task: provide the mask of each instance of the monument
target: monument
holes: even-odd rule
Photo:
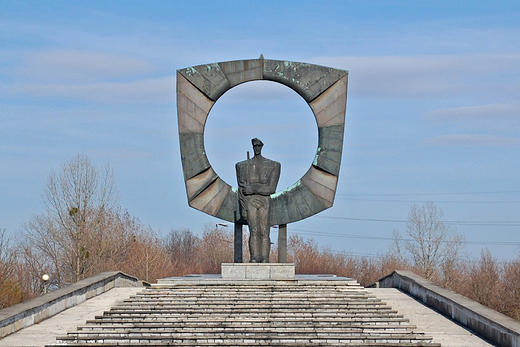
[[[255,201],[265,200],[262,204],[268,204],[267,226],[279,226],[278,245],[278,261],[282,263],[286,262],[286,240],[287,224],[304,219],[331,207],[334,201],[341,162],[346,108],[348,76],[348,71],[305,63],[264,59],[262,55],[259,59],[231,61],[201,65],[177,70],[177,101],[179,134],[182,164],[189,206],[208,214],[235,224],[235,263],[242,263],[242,225],[248,224],[250,228],[255,228],[249,214],[247,198],[244,187],[232,187],[221,179],[209,163],[204,145],[204,132],[206,120],[214,104],[226,91],[243,83],[258,80],[266,80],[284,84],[298,93],[309,105],[315,117],[318,128],[318,146],[316,154],[307,172],[294,184],[280,191],[266,193],[263,198],[254,198]],[[266,259],[255,255],[252,260],[261,262]],[[265,252],[267,248],[258,250],[255,245],[254,254]],[[265,225],[265,215],[256,211],[252,214],[263,215]]]
[[[277,184],[280,176],[281,166],[278,162],[267,159],[260,154],[264,143],[257,138],[253,138],[252,142],[254,157],[236,164],[236,171],[238,186],[238,193],[241,216],[246,220],[249,227],[250,235],[249,243],[250,255],[250,262],[255,263],[269,263],[270,247],[270,233],[269,216],[271,199],[270,195],[275,193]]]

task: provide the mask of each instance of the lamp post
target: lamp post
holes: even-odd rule
[[[50,278],[48,274],[43,274],[42,277],[42,279],[44,283],[43,294],[46,294],[48,290],[48,282]]]

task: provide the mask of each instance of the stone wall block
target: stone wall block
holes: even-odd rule
[[[318,127],[318,147],[323,150],[326,150],[338,152],[342,153],[343,144],[344,124],[336,124],[338,125]]]
[[[301,196],[305,201],[310,210],[310,214],[306,217],[308,217],[315,214],[320,212],[325,209],[325,207],[321,200],[316,197],[306,186],[302,184],[301,188],[301,192],[300,194]]]
[[[304,185],[299,181],[294,186],[280,193],[274,194],[271,201],[270,220],[270,225],[276,225],[289,223],[301,220],[324,210],[326,205],[317,197]]]
[[[287,190],[283,191],[272,196],[271,201],[269,220],[269,224],[272,225],[284,224],[291,220],[289,217],[289,212],[287,206],[290,206],[290,199],[289,195],[291,190]]]
[[[317,121],[318,127],[340,124],[344,124],[345,120],[346,107],[347,83],[348,75],[346,75],[325,91],[321,95],[311,102],[309,104],[315,115]]]
[[[215,101],[226,91],[231,87],[225,75],[222,71],[218,63],[213,63],[211,64],[201,65],[180,70],[178,71],[198,89],[209,98],[214,101]]]
[[[297,183],[281,192],[275,194],[271,196],[270,219],[270,225],[276,225],[289,223],[294,221],[301,220],[303,217],[299,208],[295,205],[294,198],[296,195],[300,194],[300,190],[302,189],[302,184],[300,180]]]
[[[209,113],[215,101],[210,100],[181,75],[178,72],[177,77],[177,105],[178,115],[179,133],[185,133],[190,132],[199,133],[203,133],[206,120]]]
[[[341,78],[348,74],[347,71],[316,65],[304,63],[272,60],[264,60],[264,79],[276,81],[286,85],[298,92],[307,102],[310,102]]]
[[[263,266],[259,265],[261,266],[246,266],[245,274],[245,278],[255,280],[270,279],[270,268],[267,264],[267,266]]]
[[[189,202],[196,196],[210,185],[218,177],[212,168],[209,169],[190,179],[186,181],[186,186],[188,197]]]
[[[340,167],[341,159],[341,152],[331,151],[324,150],[326,151],[321,151],[317,154],[314,162],[313,163],[314,166],[319,168],[335,176],[339,176]]]
[[[311,208],[306,199],[303,198],[302,192],[306,187],[304,186],[300,186],[298,194],[294,194],[292,198],[293,204],[298,210],[299,214],[301,218],[302,219],[306,218],[314,214],[314,213]]]
[[[344,124],[338,124],[336,125],[319,127],[318,132],[319,133],[318,140],[318,150],[313,165],[323,170],[336,176],[338,176],[341,162],[343,142]]]
[[[179,134],[181,153],[181,160],[183,165],[184,177],[187,180],[197,175],[210,168],[210,164],[205,153],[204,146],[204,134],[199,134],[188,133],[186,134]]]
[[[232,61],[219,63],[222,70],[229,82],[230,88],[231,88],[242,83],[257,80],[261,80],[263,77],[263,59],[256,59],[254,60],[248,60]]]
[[[322,202],[324,206],[328,207],[332,206],[334,199],[335,195],[335,191],[337,183],[337,177],[333,175],[315,168],[312,166],[302,179],[302,183]]]
[[[238,192],[233,188],[229,190],[228,194],[225,199],[217,213],[215,217],[223,219],[229,222],[235,222],[234,217],[235,219],[234,211],[237,211],[237,218],[240,218],[239,204],[238,197]]]
[[[214,216],[217,213],[228,194],[231,187],[218,177],[210,186],[198,195],[192,200],[189,203],[190,206],[197,209]]]

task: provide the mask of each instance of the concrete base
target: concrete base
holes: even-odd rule
[[[295,280],[295,265],[292,263],[221,263],[221,269],[222,279],[226,280]]]
[[[161,279],[158,279],[156,284],[151,284],[152,287],[159,288],[171,288],[181,286],[206,285],[245,285],[260,286],[258,285],[271,286],[288,284],[305,285],[329,285],[333,286],[340,285],[344,285],[358,287],[359,285],[357,281],[353,279],[324,274],[320,275],[300,275],[296,274],[293,279],[286,280],[276,279],[266,279],[262,280],[254,279],[226,279],[222,278],[221,274],[194,274],[181,277],[173,277]]]

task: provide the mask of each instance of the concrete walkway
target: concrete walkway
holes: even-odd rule
[[[67,331],[75,330],[77,326],[84,324],[86,320],[94,319],[95,315],[102,315],[104,311],[108,311],[112,306],[116,305],[118,301],[123,300],[143,290],[143,287],[114,288],[105,293],[88,300],[81,304],[66,310],[59,314],[48,319],[0,339],[0,347],[5,347],[35,346],[42,347],[45,345],[56,343],[56,336],[66,335]]]
[[[404,293],[394,288],[367,288],[368,291],[400,313],[400,314],[409,319],[411,324],[417,326],[418,330],[428,335],[433,337],[433,342],[439,343],[444,347],[487,347],[494,346],[466,329],[458,325],[447,318],[436,312]]]

